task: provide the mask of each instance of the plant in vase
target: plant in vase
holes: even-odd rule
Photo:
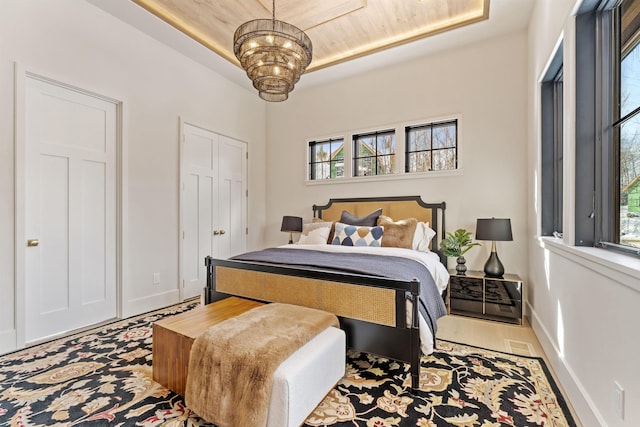
[[[458,229],[453,233],[447,231],[447,237],[442,241],[441,246],[442,246],[444,255],[450,257],[456,257],[457,264],[456,267],[457,274],[464,274],[467,269],[465,265],[466,261],[463,255],[475,246],[480,246],[481,244],[476,242],[472,242],[471,232],[463,229]]]

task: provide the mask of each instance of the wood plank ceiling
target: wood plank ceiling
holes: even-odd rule
[[[489,0],[276,0],[276,19],[290,23],[305,31],[313,42],[313,59],[306,72],[312,71],[435,34],[487,19],[489,15]],[[247,21],[255,19],[271,19],[272,0],[133,0],[134,2],[231,62],[240,66],[233,53],[233,35],[237,27]]]

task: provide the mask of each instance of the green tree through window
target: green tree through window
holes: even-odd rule
[[[367,176],[393,174],[395,171],[395,153],[396,149],[395,142],[395,131],[391,130],[387,130],[372,133],[353,135],[354,159],[354,176]]]
[[[310,158],[309,163],[309,180],[315,180],[339,178],[344,176],[344,140],[340,138],[309,142],[309,154]]]

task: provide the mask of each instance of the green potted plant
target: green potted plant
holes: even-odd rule
[[[450,257],[456,257],[457,264],[456,267],[457,274],[464,274],[466,271],[466,261],[463,255],[475,246],[480,246],[481,244],[476,242],[472,242],[471,234],[472,233],[464,229],[458,229],[453,233],[447,231],[447,237],[442,241],[441,246],[442,246],[444,255]]]

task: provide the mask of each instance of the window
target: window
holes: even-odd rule
[[[395,171],[395,133],[394,129],[370,133],[353,135],[353,176],[367,176],[393,174]]]
[[[618,42],[616,67],[614,93],[615,104],[613,130],[613,145],[617,152],[618,183],[616,198],[619,209],[617,221],[613,222],[618,225],[617,242],[625,246],[640,247],[640,207],[638,203],[640,196],[640,39],[640,23],[639,0],[623,0],[615,12],[616,26],[615,38]]]
[[[640,255],[640,214],[637,200],[640,196],[637,189],[640,173],[640,52],[638,45],[640,37],[640,0],[603,0],[599,2],[585,1],[576,18],[576,130],[575,175],[576,179],[575,200],[575,240],[577,245],[598,246]]]
[[[344,177],[344,139],[340,138],[318,141],[313,141],[309,142],[309,180],[335,179],[334,178]]]
[[[422,172],[444,170],[451,170],[457,168],[457,120],[413,126],[407,126],[405,129],[405,139],[406,143],[405,156],[405,172]]]
[[[308,172],[306,182],[313,185],[322,185],[355,181],[359,181],[361,177],[370,177],[375,180],[413,179],[412,173],[446,174],[459,173],[460,127],[462,122],[460,117],[451,116],[436,120],[425,119],[420,121],[404,122],[380,125],[377,130],[366,129],[335,131],[334,135],[341,135],[330,138],[311,138],[306,143],[309,150],[305,153]]]
[[[541,190],[542,196],[541,234],[547,236],[562,233],[563,209],[563,80],[562,58],[563,54],[563,46],[561,45],[554,56],[542,83],[541,90],[541,132],[542,148],[541,152],[542,164]]]

